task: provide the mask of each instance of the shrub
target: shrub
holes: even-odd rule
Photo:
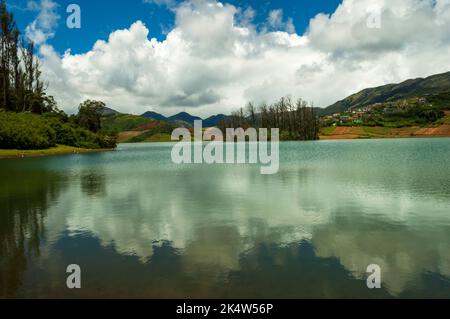
[[[26,113],[21,114],[5,112],[0,112],[0,148],[9,149],[42,149],[51,147],[56,145],[56,134],[52,127],[48,125],[44,119],[37,115]]]
[[[42,115],[38,115],[29,113],[22,113],[0,112],[0,148],[7,149],[43,149],[55,146],[58,144],[77,147],[90,148],[115,148],[117,137],[115,134],[110,134],[103,132],[95,133],[68,122],[66,118],[54,113]]]

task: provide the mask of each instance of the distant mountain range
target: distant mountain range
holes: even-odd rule
[[[415,97],[425,97],[431,95],[450,92],[450,72],[439,74],[424,78],[411,79],[398,84],[390,84],[372,88],[365,89],[325,108],[316,108],[318,115],[328,115],[343,112],[361,107],[372,105],[378,103],[382,103]],[[148,111],[141,115],[140,117],[177,125],[193,126],[195,120],[203,120],[203,127],[210,127],[216,126],[224,119],[229,116],[222,114],[215,115],[204,119],[194,116],[186,112],[182,112],[172,116],[168,117],[156,112]],[[122,114],[115,110],[105,107],[102,115],[105,116]]]
[[[424,78],[411,79],[398,84],[390,84],[378,87],[365,89],[342,100],[335,103],[324,109],[317,109],[318,115],[328,115],[343,112],[357,108],[379,103],[389,102],[414,97],[423,97],[429,95],[450,92],[450,72],[448,72]]]
[[[203,119],[197,116],[194,116],[186,112],[181,112],[175,115],[168,117],[166,117],[161,114],[152,111],[148,111],[141,115],[143,117],[160,121],[163,121],[176,124],[184,124],[189,126],[193,126],[195,120],[203,120],[203,127],[210,127],[218,125],[220,121],[226,118],[227,116],[223,114],[216,115]]]
[[[365,89],[344,99],[333,104],[326,108],[317,108],[318,115],[326,115],[343,112],[380,103],[394,102],[400,100],[423,97],[441,107],[448,109],[450,105],[450,72],[439,74],[428,77],[408,80],[398,84],[390,84],[378,87]],[[203,127],[210,127],[217,126],[224,119],[229,117],[223,114],[214,115],[205,119],[183,112],[167,117],[157,112],[149,111],[141,115],[123,114],[112,109],[105,107],[102,112],[102,126],[108,130],[119,132],[119,142],[166,142],[171,141],[171,132],[178,126],[192,127],[195,120],[203,120]]]
[[[194,121],[203,119],[199,117],[190,115],[189,113],[183,112],[177,114],[173,116],[167,117],[154,111],[148,111],[141,115],[124,114],[105,107],[102,111],[102,127],[107,131],[113,131],[118,133],[118,141],[122,143],[125,142],[171,142],[171,133],[178,127],[183,126],[189,128],[194,126]],[[222,119],[227,118],[222,113],[203,120],[203,127],[210,127],[217,126]]]

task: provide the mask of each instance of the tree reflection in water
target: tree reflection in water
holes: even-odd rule
[[[50,170],[35,170],[31,169],[19,170],[12,166],[0,170],[0,285],[0,297],[13,298],[22,283],[23,275],[27,267],[27,256],[40,256],[40,241],[45,232],[44,221],[47,209],[51,201],[55,200],[64,187],[63,176]],[[3,166],[8,166],[9,162],[3,162]]]

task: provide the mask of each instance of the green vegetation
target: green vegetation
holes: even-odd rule
[[[443,124],[450,125],[450,116],[447,116],[443,118],[438,121],[437,124]]]
[[[322,127],[327,127],[333,125],[353,127],[351,126],[371,126],[376,127],[380,126],[390,128],[397,128],[417,126],[424,127],[441,123],[446,111],[450,104],[450,94],[446,93],[440,94],[430,94],[425,97],[416,97],[388,102],[378,103],[361,108],[353,109],[349,111],[335,114],[331,116],[322,116],[321,121]]]
[[[443,110],[450,110],[450,90],[445,92],[434,94],[426,94],[425,97],[427,101],[433,105],[433,106]]]
[[[114,136],[101,132],[95,133],[85,129],[67,121],[55,114],[51,113],[47,113],[43,115],[39,115],[28,113],[0,112],[0,149],[38,150],[56,146],[58,144],[76,147],[89,148],[95,149],[102,148],[115,148],[115,142]]]
[[[5,158],[13,158],[30,157],[53,156],[57,155],[74,154],[96,152],[100,151],[98,149],[84,148],[80,148],[62,145],[58,145],[47,149],[37,150],[28,150],[6,149],[0,149],[0,159]],[[104,148],[100,150],[105,150]]]
[[[127,114],[118,114],[114,115],[103,117],[101,124],[103,128],[108,131],[115,132],[120,132],[134,130],[140,126],[154,122],[154,120],[139,116]]]
[[[370,135],[388,135],[392,133],[392,132],[389,128],[383,127],[370,127],[364,126],[363,129],[364,132],[369,134]]]
[[[336,126],[327,126],[329,127],[325,127],[321,130],[321,134],[325,136],[327,136],[332,135],[335,130],[336,130]]]
[[[165,133],[157,133],[149,137],[144,141],[146,142],[172,142],[171,138],[171,134]]]
[[[426,98],[410,98],[412,99],[401,100],[393,102],[383,103],[372,107],[370,111],[371,116],[367,117],[363,119],[363,124],[370,126],[398,127],[417,126],[422,126],[436,122],[445,116],[444,112],[442,108],[431,103]]]
[[[105,107],[104,103],[100,101],[95,101],[87,100],[80,104],[78,114],[76,118],[77,123],[82,127],[92,132],[98,133],[101,129],[101,115],[102,111]]]
[[[56,132],[48,125],[44,119],[37,115],[31,114],[21,114],[6,112],[0,112],[0,148],[5,149],[44,149],[56,145]]]
[[[132,143],[145,142],[162,142],[171,141],[170,137],[172,133],[172,132],[176,127],[173,125],[165,122],[161,122],[160,125],[157,126],[148,130],[137,136],[132,138],[126,142]]]

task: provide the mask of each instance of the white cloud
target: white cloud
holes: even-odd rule
[[[45,43],[48,39],[54,37],[54,30],[56,27],[59,19],[59,15],[57,13],[58,4],[51,0],[41,0],[40,3],[33,1],[29,1],[27,4],[27,10],[39,10],[39,13],[36,19],[26,27],[25,34],[26,32],[26,37],[38,45]]]
[[[272,31],[265,30],[259,31],[251,22],[254,12],[209,0],[190,0],[171,8],[176,14],[175,26],[163,41],[148,38],[149,29],[139,20],[128,29],[112,32],[107,41],[98,41],[92,49],[84,54],[74,55],[69,51],[59,57],[51,47],[43,46],[41,52],[44,64],[44,75],[50,84],[49,90],[66,111],[73,111],[83,98],[103,99],[108,105],[121,111],[138,114],[150,109],[168,114],[184,110],[201,115],[223,112],[242,106],[248,100],[271,102],[285,94],[315,102],[315,106],[326,106],[363,88],[446,71],[450,70],[450,0],[357,0],[344,0],[335,13],[329,16],[321,14],[311,20],[308,31],[304,35],[295,34],[292,18],[283,23],[282,12],[269,14]],[[371,28],[367,21],[374,13],[368,7],[380,13],[380,28]]]
[[[277,9],[269,12],[268,21],[269,25],[274,28],[280,28],[282,25],[283,14],[283,10],[279,9]]]
[[[289,17],[286,21],[287,22],[283,21],[283,10],[281,9],[277,9],[270,11],[267,19],[267,23],[270,29],[278,30],[282,30],[287,32],[291,34],[296,32],[295,31],[295,27],[293,21],[293,19]]]

